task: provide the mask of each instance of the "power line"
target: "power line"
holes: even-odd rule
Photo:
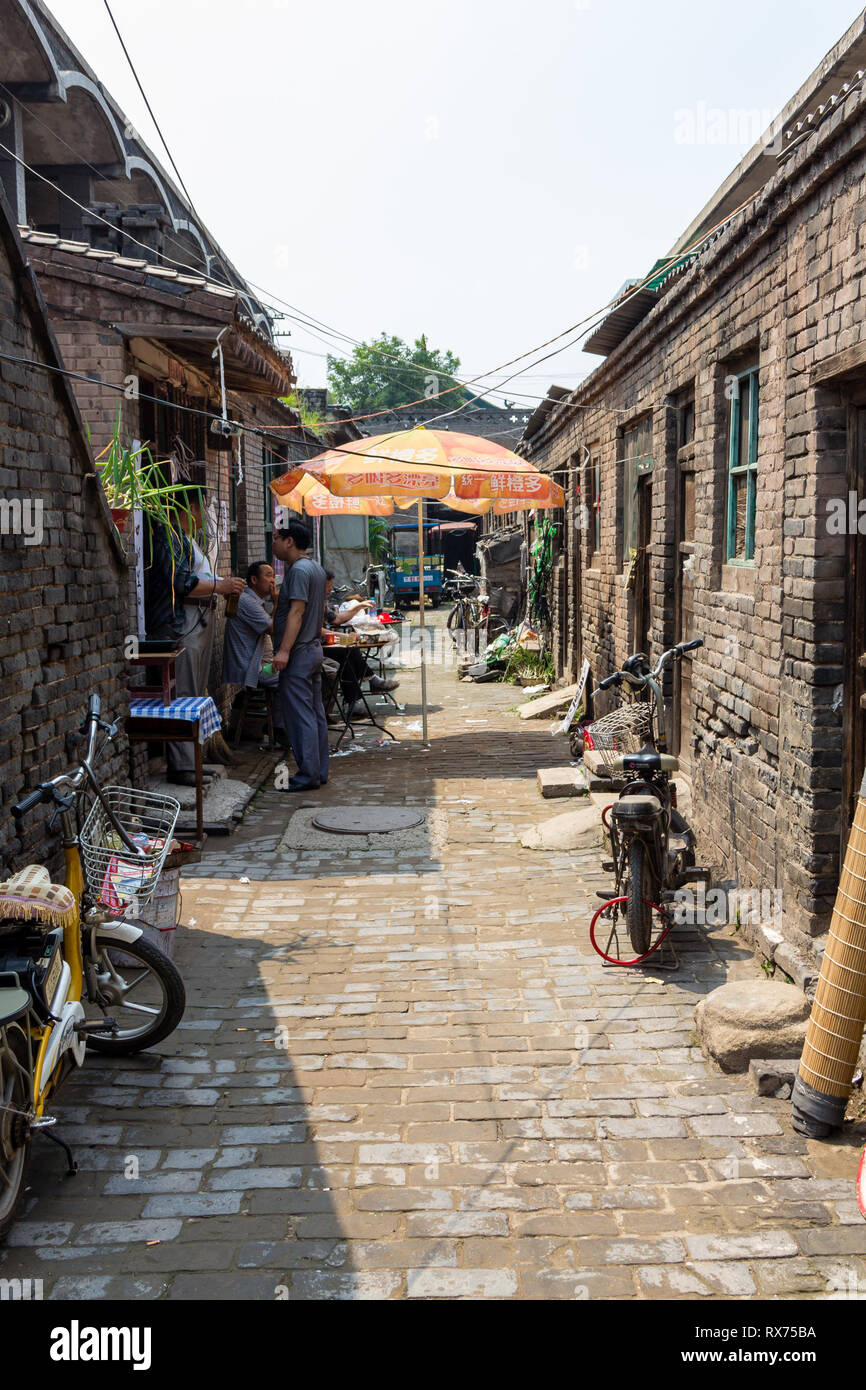
[[[162,131],[137,72],[113,14],[108,0],[103,0],[104,6],[150,117],[162,143],[172,167],[187,198],[191,210],[195,212],[194,204]]]
[[[432,400],[440,399],[455,392],[478,384],[485,378],[525,360],[571,333],[586,329],[592,320],[604,315],[615,304],[622,305],[642,289],[652,279],[662,274],[663,267],[651,272],[622,295],[609,300],[603,307],[533,348],[467,381],[460,381],[454,386],[393,409],[409,409],[415,406],[428,404]],[[0,148],[19,164],[81,210],[116,231],[115,225],[80,202],[47,177],[27,163],[24,159],[1,141]],[[733,218],[758,196],[757,191],[709,230],[698,237],[692,245],[681,251],[675,256],[668,258],[668,264],[674,265],[690,252],[692,247],[702,244],[722,226]],[[198,278],[222,291],[228,288],[234,288],[236,293],[242,293],[235,287],[227,286],[202,275],[199,267],[192,267],[168,257],[162,257],[168,263],[190,271]],[[530,365],[537,365],[568,349],[586,335],[582,331],[568,343],[539,359]],[[355,420],[375,418],[383,414],[392,413],[391,409],[350,417]],[[149,252],[153,249],[126,232],[127,239]],[[488,393],[500,391],[505,382],[486,387]],[[483,396],[483,391],[472,398],[469,404]],[[520,373],[511,373],[506,382],[516,377]],[[437,418],[446,418],[446,414],[454,414],[458,411],[450,411]],[[297,428],[295,425],[283,428]],[[279,303],[279,296],[274,296]]]

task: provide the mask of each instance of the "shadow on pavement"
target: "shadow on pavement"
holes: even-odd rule
[[[20,1218],[0,1256],[2,1278],[42,1279],[45,1299],[208,1299],[275,1300],[354,1297],[354,1278],[334,1198],[320,1162],[294,1055],[304,1034],[290,1002],[268,1000],[265,985],[274,968],[304,958],[304,942],[276,922],[231,922],[232,935],[209,927],[233,914],[204,884],[199,887],[196,927],[178,929],[178,963],[187,988],[185,1021],[155,1051],[127,1059],[102,1059],[91,1048],[82,1070],[71,1077],[56,1108],[58,1133],[73,1147],[80,1171],[67,1179],[62,1150],[40,1138],[34,1141],[28,1193]],[[332,1132],[354,1117],[353,1107],[339,1106],[317,1117]]]

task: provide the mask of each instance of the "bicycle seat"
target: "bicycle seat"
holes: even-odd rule
[[[622,672],[627,675],[641,679],[649,675],[652,668],[647,655],[641,651],[632,655],[625,660],[622,667]]]
[[[5,919],[27,920],[41,927],[64,926],[75,910],[75,895],[63,885],[52,883],[46,869],[40,865],[30,865],[9,879],[0,883],[0,923]]]

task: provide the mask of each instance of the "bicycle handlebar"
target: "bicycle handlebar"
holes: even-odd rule
[[[48,798],[50,794],[42,785],[38,788],[30,793],[20,802],[13,806],[12,811],[15,816],[22,816],[26,814],[36,806]]]
[[[674,647],[662,653],[655,667],[651,669],[647,676],[640,677],[631,672],[628,677],[631,684],[641,686],[646,684],[647,680],[655,680],[661,673],[664,667],[672,660],[681,658],[684,653],[704,646],[704,639],[698,638],[685,643],[681,643]],[[623,681],[623,672],[617,671],[601,682],[592,693],[594,696]]]

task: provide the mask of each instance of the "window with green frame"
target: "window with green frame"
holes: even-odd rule
[[[728,485],[726,559],[728,563],[754,563],[759,401],[758,368],[754,367],[736,375],[736,386],[731,402],[728,466]]]

